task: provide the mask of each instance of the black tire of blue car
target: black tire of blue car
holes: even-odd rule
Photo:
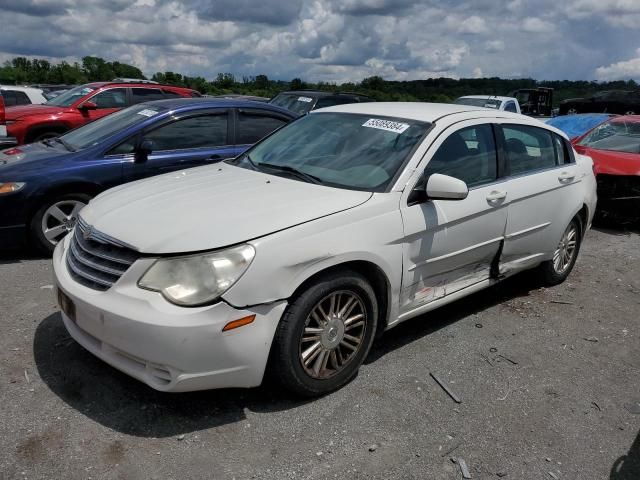
[[[560,255],[562,255],[563,247],[563,242],[565,247],[568,242],[575,242],[573,249],[564,268],[558,269],[556,264],[554,264],[555,254],[553,259],[544,262],[536,269],[540,280],[545,286],[552,286],[557,285],[565,281],[571,272],[576,262],[579,252],[584,232],[582,223],[579,216],[575,216],[571,221],[564,231],[562,239],[560,239],[556,255],[560,249]],[[567,233],[575,232],[573,237],[567,238]]]
[[[269,363],[269,376],[288,390],[302,397],[313,397],[323,395],[340,388],[354,378],[370,349],[374,339],[378,316],[378,303],[373,288],[361,274],[350,270],[332,272],[320,277],[292,298],[276,330]],[[304,353],[312,350],[317,339],[321,353],[314,352],[305,358],[311,359],[305,367]],[[329,313],[324,317],[331,320],[323,322],[318,320],[317,311]],[[315,374],[310,370],[322,363],[322,373]]]
[[[40,206],[32,218],[29,227],[31,244],[41,252],[48,255],[52,254],[57,243],[62,240],[75,224],[77,220],[77,213],[71,214],[73,210],[73,205],[87,204],[92,197],[84,193],[73,193],[48,197]],[[54,217],[43,221],[49,209],[57,204],[61,204],[61,211],[69,217],[60,221]],[[55,238],[54,242],[46,237],[44,229],[45,224],[51,228],[56,227],[56,224],[52,225],[57,220],[59,221],[60,229],[60,236]]]

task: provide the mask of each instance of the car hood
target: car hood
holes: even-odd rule
[[[591,157],[594,163],[594,171],[596,174],[620,175],[625,176],[640,176],[640,154],[593,149],[587,147],[577,146],[576,149],[578,152]]]
[[[42,171],[57,162],[63,157],[68,157],[71,153],[60,144],[52,143],[49,146],[41,142],[34,143],[10,148],[0,151],[0,176],[9,171],[18,171],[23,172]]]
[[[68,107],[64,107],[49,105],[27,105],[23,106],[17,106],[7,107],[5,110],[5,115],[7,120],[15,120],[25,116],[36,115],[34,114],[43,115],[58,115],[68,110]]]
[[[175,172],[121,186],[107,191],[95,198],[81,213],[83,220],[100,232],[129,245],[141,252],[159,254],[192,252],[219,248],[243,242],[357,206],[371,198],[372,193],[327,187],[245,169],[227,164],[219,164]]]

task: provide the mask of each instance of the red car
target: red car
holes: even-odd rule
[[[597,182],[598,206],[605,214],[634,219],[640,219],[640,114],[615,117],[597,126],[573,141],[575,149],[578,153],[590,156],[593,160]]]
[[[182,97],[200,97],[199,93],[191,89],[158,84],[154,82],[121,82],[123,81],[89,83],[73,88],[41,105],[16,106],[4,108],[0,103],[0,145],[5,146],[29,143],[57,136],[67,131],[134,104],[154,100]]]

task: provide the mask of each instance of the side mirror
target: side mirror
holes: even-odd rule
[[[135,149],[134,154],[134,159],[135,163],[143,163],[147,161],[149,154],[153,151],[154,143],[151,139],[143,138],[139,143]]]
[[[81,110],[96,110],[97,108],[97,104],[91,101],[85,101],[85,102],[81,104],[78,108]]]
[[[456,178],[450,176],[439,174],[432,174],[428,179],[425,189],[428,198],[432,200],[464,200],[468,195],[468,188],[465,182]]]

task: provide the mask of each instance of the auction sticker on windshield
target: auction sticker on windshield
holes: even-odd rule
[[[297,101],[308,103],[312,102],[313,99],[309,97],[300,96],[302,97],[298,97]]]
[[[138,112],[137,113],[138,115],[142,115],[148,117],[150,117],[158,113],[157,111],[150,109],[145,109]]]
[[[400,134],[407,130],[410,126],[409,124],[403,123],[380,119],[370,119],[362,125],[363,127],[374,128],[378,129],[392,132]]]

